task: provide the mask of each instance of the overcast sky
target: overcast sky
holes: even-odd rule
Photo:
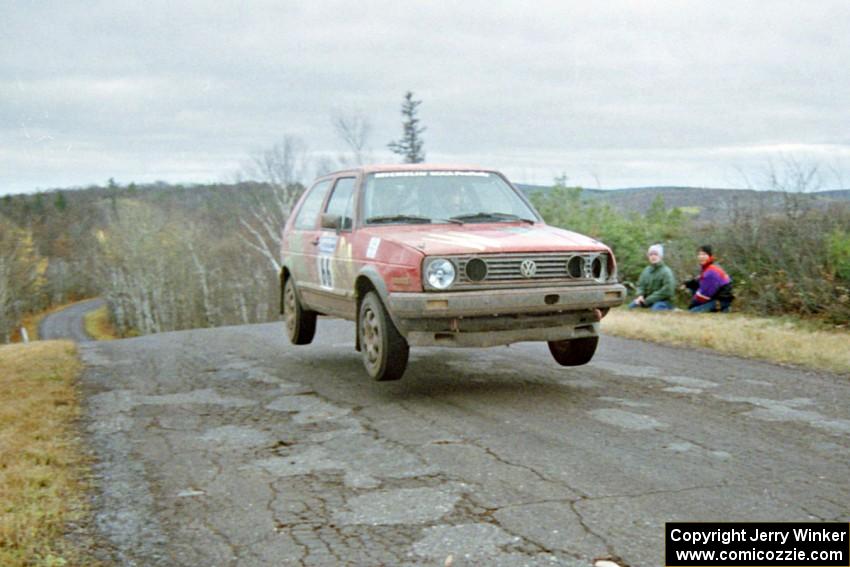
[[[767,163],[791,158],[821,167],[823,188],[850,187],[850,1],[612,2],[508,2],[484,1],[418,2],[390,1],[228,2],[63,2],[7,0],[0,2],[0,194],[119,181],[204,182],[230,180],[248,156],[289,135],[300,136],[316,157],[345,150],[331,126],[331,115],[358,109],[373,125],[370,143],[376,161],[398,161],[385,147],[401,133],[399,108],[407,89],[423,102],[420,109],[428,161],[478,164],[504,170],[514,181],[547,184],[560,172],[585,187],[677,185],[722,187],[756,185]]]

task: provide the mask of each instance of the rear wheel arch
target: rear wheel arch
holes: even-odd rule
[[[316,312],[305,309],[299,301],[295,287],[295,281],[290,277],[284,285],[283,297],[284,309],[284,318],[288,336],[292,344],[297,345],[305,345],[311,343],[315,334],[317,316]]]

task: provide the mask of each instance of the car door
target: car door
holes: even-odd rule
[[[286,248],[289,257],[287,263],[298,289],[300,299],[305,306],[317,310],[316,290],[320,288],[319,277],[316,262],[320,231],[319,222],[321,212],[332,183],[332,179],[325,179],[318,182],[309,189],[296,212],[292,227],[287,236]]]
[[[354,319],[356,307],[354,296],[354,281],[355,277],[352,251],[353,205],[356,176],[339,177],[335,182],[330,196],[322,214],[337,216],[342,220],[339,229],[324,228],[320,229],[316,264],[322,297],[321,301],[325,312],[349,319]]]

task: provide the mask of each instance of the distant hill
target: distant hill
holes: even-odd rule
[[[791,194],[775,191],[759,191],[747,189],[706,188],[692,187],[665,187],[661,186],[614,189],[583,189],[582,193],[584,200],[605,202],[617,211],[645,213],[656,198],[661,195],[667,208],[680,208],[696,219],[706,221],[726,220],[737,210],[756,211],[763,214],[783,211],[787,203],[792,200],[800,207],[812,207],[822,209],[841,203],[850,206],[850,189],[834,190],[809,193]],[[553,188],[546,186],[518,184],[519,188],[528,195],[539,193],[549,193]]]

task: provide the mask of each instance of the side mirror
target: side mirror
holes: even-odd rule
[[[342,222],[342,218],[341,215],[327,214],[321,214],[321,228],[325,229],[340,230]]]

